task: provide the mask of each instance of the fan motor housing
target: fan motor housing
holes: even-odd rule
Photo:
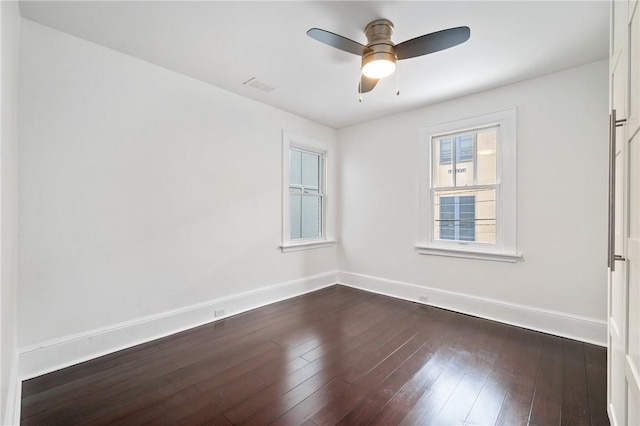
[[[370,50],[362,56],[362,67],[364,67],[367,63],[378,60],[384,60],[396,63],[396,56],[393,42],[390,40],[393,32],[393,24],[391,21],[384,19],[379,19],[369,23],[365,28],[365,32],[368,42],[367,46]]]

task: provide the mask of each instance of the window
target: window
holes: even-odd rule
[[[469,130],[457,134],[435,135],[431,137],[431,147],[434,159],[440,159],[432,166],[431,189],[433,200],[434,240],[467,241],[490,243],[496,243],[496,237],[497,151],[497,140],[500,126],[494,126]]]
[[[418,253],[510,261],[517,260],[515,227],[516,215],[516,133],[515,129],[516,113],[515,109],[503,111],[425,128],[423,134],[423,168],[422,197],[420,217],[420,243],[416,245]]]
[[[328,231],[327,198],[326,190],[327,184],[327,152],[323,144],[296,136],[291,135],[285,132],[283,136],[283,239],[281,247],[283,252],[319,247],[335,244],[335,240],[327,238]]]
[[[323,203],[322,173],[324,161],[323,153],[304,150],[299,148],[291,147],[289,151],[289,194],[290,216],[290,240],[298,240],[310,238],[323,238]]]

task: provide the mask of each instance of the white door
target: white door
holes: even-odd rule
[[[608,410],[611,423],[615,425],[640,425],[640,207],[640,77],[640,8],[637,0],[625,1],[613,1],[612,7],[611,92],[611,106],[614,111],[613,117],[618,123],[612,122],[611,147],[611,159],[614,178],[611,190],[615,197],[611,214],[610,255],[608,363]]]
[[[625,359],[625,390],[627,401],[626,425],[640,425],[640,285],[640,133],[636,131],[634,136],[627,142],[628,167],[629,171],[627,176],[629,200],[628,205],[628,231],[626,237],[625,252],[627,267],[626,273],[627,295],[627,327]]]
[[[615,186],[613,190],[615,195],[614,211],[611,216],[613,237],[610,260],[609,298],[608,339],[608,383],[609,417],[613,425],[627,425],[627,420],[625,374],[627,319],[628,310],[627,305],[628,296],[627,285],[627,263],[624,257],[625,252],[624,248],[625,220],[624,208],[625,200],[625,147],[624,143],[620,143],[621,139],[617,138],[617,143],[613,145],[611,153],[615,168]],[[619,136],[622,131],[614,126],[614,130]]]
[[[625,371],[627,400],[627,422],[631,425],[640,425],[640,8],[638,0],[629,2],[629,22],[628,26],[629,42],[628,112],[628,121],[625,127],[625,137],[627,142],[628,168],[626,179],[628,183],[628,231],[626,237],[625,254],[628,266],[627,281],[628,290],[627,335],[627,343]]]

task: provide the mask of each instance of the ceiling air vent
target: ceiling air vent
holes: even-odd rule
[[[277,88],[276,87],[261,81],[254,77],[253,77],[248,80],[244,82],[243,81],[243,85],[251,87],[262,91],[267,93],[272,91]]]

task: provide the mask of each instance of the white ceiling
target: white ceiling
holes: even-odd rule
[[[606,58],[608,54],[608,28],[609,6],[608,1],[526,1],[494,2],[482,1],[460,2],[453,1],[305,2],[221,2],[217,1],[171,2],[21,1],[21,12],[23,17],[189,76],[332,127],[339,128],[401,111]],[[396,75],[384,80],[359,103],[357,91],[360,63],[359,57],[332,48],[306,36],[307,29],[318,27],[366,44],[363,30],[367,23],[378,18],[390,19],[395,25],[393,40],[397,43],[428,33],[465,24],[471,28],[471,37],[468,42],[450,49],[399,63],[400,96],[396,96]],[[278,88],[268,94],[243,85],[252,76]]]

